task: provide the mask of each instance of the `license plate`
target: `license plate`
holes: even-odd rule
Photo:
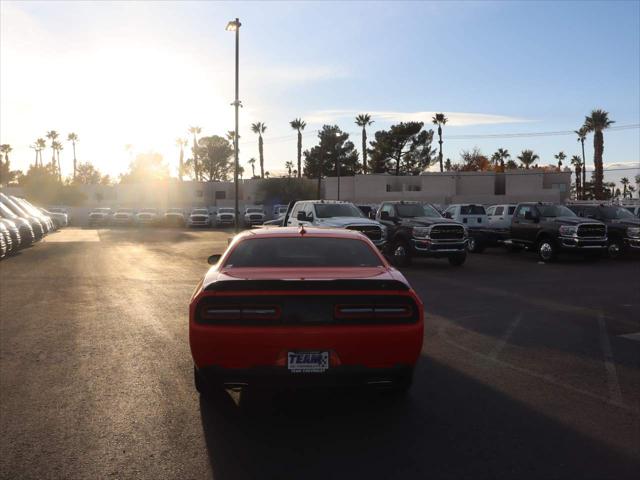
[[[327,370],[329,366],[329,352],[325,351],[314,351],[312,352],[288,352],[288,370],[293,373],[321,373]]]

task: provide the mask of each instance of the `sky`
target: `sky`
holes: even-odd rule
[[[375,121],[369,135],[398,121],[417,120],[429,123],[434,112],[444,112],[450,119],[444,130],[444,157],[458,161],[461,150],[478,147],[488,156],[498,148],[507,148],[514,155],[526,148],[533,149],[545,164],[555,163],[553,155],[562,150],[570,157],[580,151],[574,134],[501,138],[502,134],[575,131],[593,108],[604,108],[620,128],[605,133],[605,164],[610,168],[634,168],[623,174],[632,178],[639,171],[640,159],[640,1],[501,2],[151,2],[18,2],[0,1],[0,142],[12,144],[11,167],[25,170],[35,157],[30,145],[49,130],[78,133],[77,157],[114,176],[125,171],[133,155],[149,151],[159,151],[175,173],[178,160],[177,138],[188,138],[188,126],[201,126],[205,135],[223,135],[234,127],[234,34],[223,27],[236,16],[240,22],[240,161],[248,172],[247,160],[258,156],[257,137],[249,130],[252,122],[265,121],[265,169],[275,174],[283,172],[285,161],[296,161],[296,135],[288,123],[297,116],[307,121],[302,148],[309,148],[317,142],[317,130],[325,123],[340,125],[360,149],[360,132],[353,119],[357,113],[370,113]],[[64,174],[72,173],[71,145],[66,142],[61,157]],[[588,165],[593,155],[591,136],[587,144]],[[49,148],[42,153],[46,162],[52,154]]]

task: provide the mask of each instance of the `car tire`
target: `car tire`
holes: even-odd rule
[[[621,240],[617,238],[612,238],[609,243],[607,250],[607,256],[612,259],[618,258],[622,254],[624,250],[624,246]]]
[[[448,258],[450,265],[455,266],[460,266],[464,264],[466,260],[467,255],[466,252],[458,254],[452,255],[451,254]]]
[[[411,254],[409,245],[406,241],[402,240],[396,240],[392,245],[390,254],[393,262],[395,266],[400,267],[408,267],[411,263]]]
[[[467,250],[471,253],[481,253],[484,251],[485,247],[483,243],[479,240],[473,237],[469,237],[467,245]]]
[[[551,239],[547,238],[543,238],[538,242],[536,250],[541,261],[546,262],[551,262],[555,260],[557,255],[557,248],[555,244]]]

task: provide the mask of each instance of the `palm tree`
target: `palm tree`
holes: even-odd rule
[[[76,176],[76,168],[77,164],[76,157],[76,147],[75,149],[76,144],[79,140],[78,136],[77,134],[72,132],[68,134],[67,141],[68,141],[72,142],[73,150],[73,180],[75,180]]]
[[[432,123],[438,126],[439,146],[439,156],[440,172],[443,172],[443,160],[442,143],[443,145],[442,136],[442,126],[446,124],[448,120],[444,113],[436,113],[432,118]]]
[[[1,155],[4,155],[5,163],[7,167],[7,171],[8,170],[9,164],[9,154],[12,150],[12,148],[10,144],[4,144],[0,145],[0,166],[2,163]]]
[[[44,138],[38,138],[35,143],[37,155],[39,156],[39,165],[42,166],[43,164],[42,156],[42,152],[46,147],[46,142]],[[37,167],[38,163],[36,160],[36,165]]]
[[[264,174],[264,177],[262,178],[267,178],[267,180],[270,176],[270,172],[266,171]]]
[[[291,129],[297,130],[297,163],[298,167],[297,170],[299,179],[301,177],[302,167],[301,163],[302,151],[302,131],[306,126],[306,122],[299,118],[297,118],[290,122]]]
[[[630,198],[633,198],[633,193],[635,192],[636,188],[631,185],[629,185],[628,189]],[[640,186],[639,188],[639,193],[640,191]]]
[[[193,157],[193,164],[195,180],[200,182],[200,170],[198,156],[198,150],[197,137],[201,132],[201,127],[191,126],[187,131],[193,135],[193,145],[192,149]]]
[[[180,150],[179,158],[178,175],[180,181],[183,181],[184,167],[184,148],[188,143],[187,139],[177,138],[176,143]]]
[[[531,164],[532,164],[537,160],[539,160],[539,156],[532,150],[527,149],[522,151],[520,155],[516,158],[525,166],[525,169],[529,169]]]
[[[581,189],[582,191],[581,182],[581,166],[582,168],[581,158],[577,155],[573,155],[570,161],[573,166],[574,166],[576,178],[575,184],[576,186],[576,199],[581,199]]]
[[[603,158],[604,144],[603,131],[611,126],[614,122],[608,118],[609,113],[601,109],[594,109],[589,116],[585,117],[585,121],[584,126],[587,132],[594,132],[594,166],[595,194],[597,200],[604,200],[603,183]]]
[[[289,161],[288,161],[286,162],[285,163],[285,168],[286,168],[288,172],[288,176],[291,177],[293,168],[294,166],[293,162]]]
[[[584,143],[586,139],[588,133],[584,125],[574,132],[578,137],[577,141],[581,143],[582,153],[582,186],[586,185],[586,169],[585,156]],[[583,196],[584,198],[584,191]]]
[[[52,160],[50,164],[55,165],[56,161],[55,156],[56,151],[54,148],[53,143],[55,142],[59,135],[55,130],[50,130],[52,131],[47,132],[46,137],[51,140],[52,156]]]
[[[255,166],[256,160],[255,158],[251,158],[248,162],[251,166],[252,170],[252,178],[255,177]]]
[[[62,182],[61,171],[60,155],[60,151],[63,150],[63,146],[61,142],[55,141],[52,142],[52,147],[54,151],[55,154],[57,154],[57,162],[56,162],[54,158],[54,164],[53,162],[54,167],[57,164],[57,166],[59,181]]]
[[[447,158],[445,162],[444,163],[444,167],[445,171],[450,172],[452,168],[452,163],[450,158]]]
[[[561,150],[558,154],[554,155],[554,158],[558,161],[558,165],[557,170],[560,171],[563,164],[563,160],[567,159],[566,158],[566,154],[562,151]]]
[[[639,197],[640,195],[640,174],[635,176],[635,180],[636,186],[639,192]]]
[[[491,159],[497,167],[499,165],[500,167],[500,171],[505,172],[505,162],[512,157],[507,149],[500,148],[492,155]]]
[[[263,140],[262,135],[265,131],[267,127],[263,122],[258,122],[253,124],[252,124],[251,128],[253,132],[258,134],[258,144],[259,150],[260,166],[261,178],[264,178],[265,175],[264,168]]]
[[[624,200],[627,196],[628,187],[630,183],[630,180],[626,177],[622,177],[624,178],[621,178],[620,182],[623,186],[623,198]]]
[[[366,127],[370,125],[375,122],[371,120],[371,116],[368,114],[360,114],[356,117],[355,122],[358,126],[362,127],[362,143],[363,165],[363,173],[366,174],[367,172],[367,153],[366,144],[367,140]]]

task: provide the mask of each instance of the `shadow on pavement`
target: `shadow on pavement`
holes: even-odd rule
[[[633,459],[577,432],[446,366],[424,359],[416,372],[416,382],[409,398],[394,401],[378,392],[349,392],[337,391],[282,392],[234,404],[230,396],[211,403],[201,400],[201,418],[214,478],[320,478],[387,478],[410,479],[441,478],[634,478],[640,466],[640,459]]]

